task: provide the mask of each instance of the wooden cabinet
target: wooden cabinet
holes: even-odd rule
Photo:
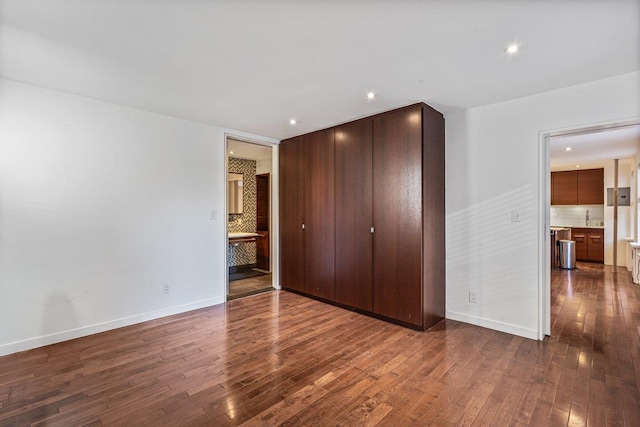
[[[373,208],[375,220],[374,274],[373,290],[374,296],[374,312],[379,314],[411,323],[420,323],[421,300],[422,230],[422,133],[421,107],[414,107],[379,116],[374,119],[373,149],[374,153],[374,203]]]
[[[551,172],[551,205],[577,205],[581,204],[592,205],[604,204],[604,169],[592,169],[556,172]]]
[[[334,299],[334,249],[335,245],[334,212],[334,128],[309,134],[304,136],[304,251],[305,291],[315,296],[327,299]]]
[[[576,260],[584,261],[588,261],[588,249],[587,245],[588,239],[588,233],[587,229],[572,228],[572,238],[575,242]]]
[[[588,248],[588,259],[592,262],[604,263],[604,230],[600,229],[592,229],[588,234],[588,240],[587,244]]]
[[[304,292],[304,242],[303,237],[304,211],[304,177],[303,170],[304,148],[302,137],[298,137],[282,142],[279,146],[279,169],[280,219],[279,223],[280,231],[280,285],[285,288]]]
[[[373,226],[373,176],[372,119],[365,119],[338,126],[335,130],[335,215],[337,219],[335,226],[335,300],[342,304],[369,311],[373,309],[372,279],[373,275],[373,234],[370,230]]]
[[[256,239],[256,267],[266,271],[270,271],[269,231],[256,231],[261,236]]]
[[[553,200],[552,204],[559,205],[575,205],[578,203],[577,190],[578,186],[577,171],[564,171],[560,172],[553,172],[553,186],[552,190]]]
[[[589,262],[604,263],[604,229],[580,228],[572,228],[571,238],[576,242],[575,246],[576,254],[576,260]]]
[[[604,204],[604,168],[596,169],[581,170],[577,171],[577,203],[582,204],[593,205]]]
[[[294,162],[289,145],[304,145],[304,183],[302,196],[297,186],[281,184],[281,274],[282,287],[382,317],[418,329],[428,329],[444,317],[445,295],[444,126],[444,118],[440,113],[424,104],[418,104],[281,142],[281,179],[293,179],[299,173],[287,172],[287,168],[301,168],[302,161]],[[285,221],[296,221],[286,209],[299,209],[293,198],[303,198],[304,226],[302,248],[293,227],[285,233]],[[304,287],[289,285],[301,275],[285,272],[296,261],[289,244],[304,255]]]

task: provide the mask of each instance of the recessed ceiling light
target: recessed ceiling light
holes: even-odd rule
[[[520,47],[516,44],[510,44],[505,50],[505,52],[512,55],[518,52],[519,48]]]
[[[291,125],[295,125],[297,123],[296,119],[292,119],[294,118],[290,119],[290,121],[289,121]]]
[[[367,93],[367,97],[370,101],[371,100],[375,98],[375,93],[371,91]]]
[[[571,147],[566,147],[566,151],[571,151]]]

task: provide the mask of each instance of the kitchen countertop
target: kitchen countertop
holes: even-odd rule
[[[572,228],[570,229],[577,228],[598,229],[603,229],[606,227],[602,226],[588,226],[581,225],[577,226],[550,226],[550,229],[553,230],[558,230],[567,229]]]

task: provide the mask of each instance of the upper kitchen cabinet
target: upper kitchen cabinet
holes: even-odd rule
[[[551,177],[551,205],[593,205],[604,204],[604,169],[592,169],[573,171],[552,172]]]
[[[561,172],[553,172],[552,185],[552,204],[557,205],[576,205],[578,202],[578,198],[577,194],[578,184],[577,171],[563,171]]]
[[[595,205],[604,204],[604,168],[596,169],[581,170],[577,171],[578,204]]]

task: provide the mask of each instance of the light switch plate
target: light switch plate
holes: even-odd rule
[[[519,222],[520,220],[519,213],[520,212],[516,210],[512,210],[511,213],[511,221],[514,222]]]
[[[469,291],[469,302],[472,303],[477,303],[478,301],[478,296],[476,291]]]

